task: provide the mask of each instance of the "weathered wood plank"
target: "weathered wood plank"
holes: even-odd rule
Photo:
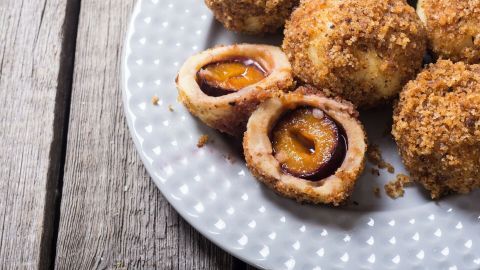
[[[0,264],[2,269],[45,269],[51,267],[53,254],[55,194],[60,175],[62,146],[62,138],[64,134],[64,121],[70,88],[73,60],[69,55],[73,54],[74,35],[76,27],[74,1],[60,0],[1,0],[0,5],[0,107],[0,193]]]
[[[232,269],[238,262],[194,231],[169,205],[156,188],[146,172],[137,154],[129,135],[124,117],[119,83],[122,43],[134,1],[130,0],[82,0],[78,36],[66,158],[60,223],[57,247],[56,269],[65,269]]]

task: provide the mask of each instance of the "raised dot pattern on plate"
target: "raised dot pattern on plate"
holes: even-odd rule
[[[125,111],[133,139],[144,163],[157,186],[178,212],[193,226],[208,238],[229,252],[255,266],[270,269],[422,269],[424,265],[432,269],[480,269],[480,197],[478,192],[467,196],[456,196],[433,203],[419,189],[409,189],[404,198],[394,201],[385,197],[377,198],[372,193],[372,185],[380,185],[395,177],[382,171],[380,178],[369,174],[370,163],[358,184],[353,199],[360,204],[336,208],[323,206],[301,205],[278,196],[254,180],[236,151],[225,138],[197,121],[178,103],[174,80],[180,66],[188,56],[213,45],[246,41],[253,42],[257,39],[227,32],[213,20],[211,13],[200,0],[140,0],[135,8],[127,36],[123,62],[123,91]],[[393,141],[383,137],[378,127],[388,122],[388,111],[384,119],[369,113],[362,116],[370,139],[380,145],[386,159],[403,172]],[[201,134],[208,134],[214,142],[202,148],[195,147]],[[262,37],[258,42],[278,42],[282,37]],[[152,96],[159,96],[158,105],[152,105]]]

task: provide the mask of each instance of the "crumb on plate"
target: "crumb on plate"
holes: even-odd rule
[[[209,136],[207,135],[201,135],[197,143],[197,147],[200,148],[204,147],[208,142],[209,140]]]
[[[159,104],[159,97],[155,95],[154,95],[151,100],[152,104],[156,106]]]
[[[405,190],[404,192],[404,187],[410,185],[412,182],[409,176],[402,174],[398,174],[395,180],[391,181],[384,186],[385,191],[389,197],[393,198],[391,199],[396,199],[400,197],[403,197]]]
[[[392,174],[395,173],[395,169],[390,163],[386,162],[385,164],[388,172]]]
[[[235,161],[234,157],[230,154],[226,155],[224,155],[225,159],[231,164],[233,164]]]
[[[388,172],[393,174],[395,172],[395,168],[390,163],[386,162],[383,158],[380,150],[378,146],[378,145],[373,144],[368,146],[367,155],[369,161],[380,169],[387,169]],[[375,172],[372,168],[372,175]]]

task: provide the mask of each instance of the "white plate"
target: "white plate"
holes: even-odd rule
[[[125,111],[133,139],[145,165],[157,186],[178,212],[194,227],[212,241],[234,255],[255,266],[272,269],[480,269],[480,192],[464,196],[453,196],[433,203],[419,187],[408,188],[405,197],[394,201],[383,194],[383,184],[396,176],[385,171],[378,177],[371,175],[369,163],[364,174],[358,182],[352,201],[359,202],[342,208],[302,205],[278,196],[257,182],[249,172],[239,154],[239,146],[196,120],[176,101],[177,95],[174,79],[179,68],[188,56],[217,44],[247,42],[280,44],[281,36],[259,38],[242,36],[227,32],[216,22],[201,0],[140,0],[135,8],[127,38],[123,66],[123,91]],[[396,173],[404,172],[394,144],[389,137],[382,136],[391,114],[388,109],[362,113],[362,121],[366,126],[370,142],[380,145],[385,159],[396,167]],[[201,134],[208,134],[214,142],[200,149],[195,146]],[[376,198],[371,190],[375,185],[382,188],[382,198]],[[150,99],[155,95],[160,96],[159,106],[153,106]],[[168,110],[169,105],[173,105],[174,113]],[[234,157],[230,162],[228,156]]]

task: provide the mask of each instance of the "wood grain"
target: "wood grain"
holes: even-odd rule
[[[136,152],[127,129],[123,112],[119,82],[122,45],[134,0],[82,0],[77,42],[66,158],[55,269],[242,269],[245,265],[213,245],[188,225],[169,205],[159,192],[147,174]]]
[[[62,138],[64,134],[64,117],[69,97],[72,60],[67,55],[73,51],[75,24],[75,12],[72,8],[73,1],[59,0],[1,0],[0,8],[0,152],[0,269],[45,269],[51,267],[53,255],[52,246],[54,235],[54,215],[56,190],[60,175],[62,146]]]

